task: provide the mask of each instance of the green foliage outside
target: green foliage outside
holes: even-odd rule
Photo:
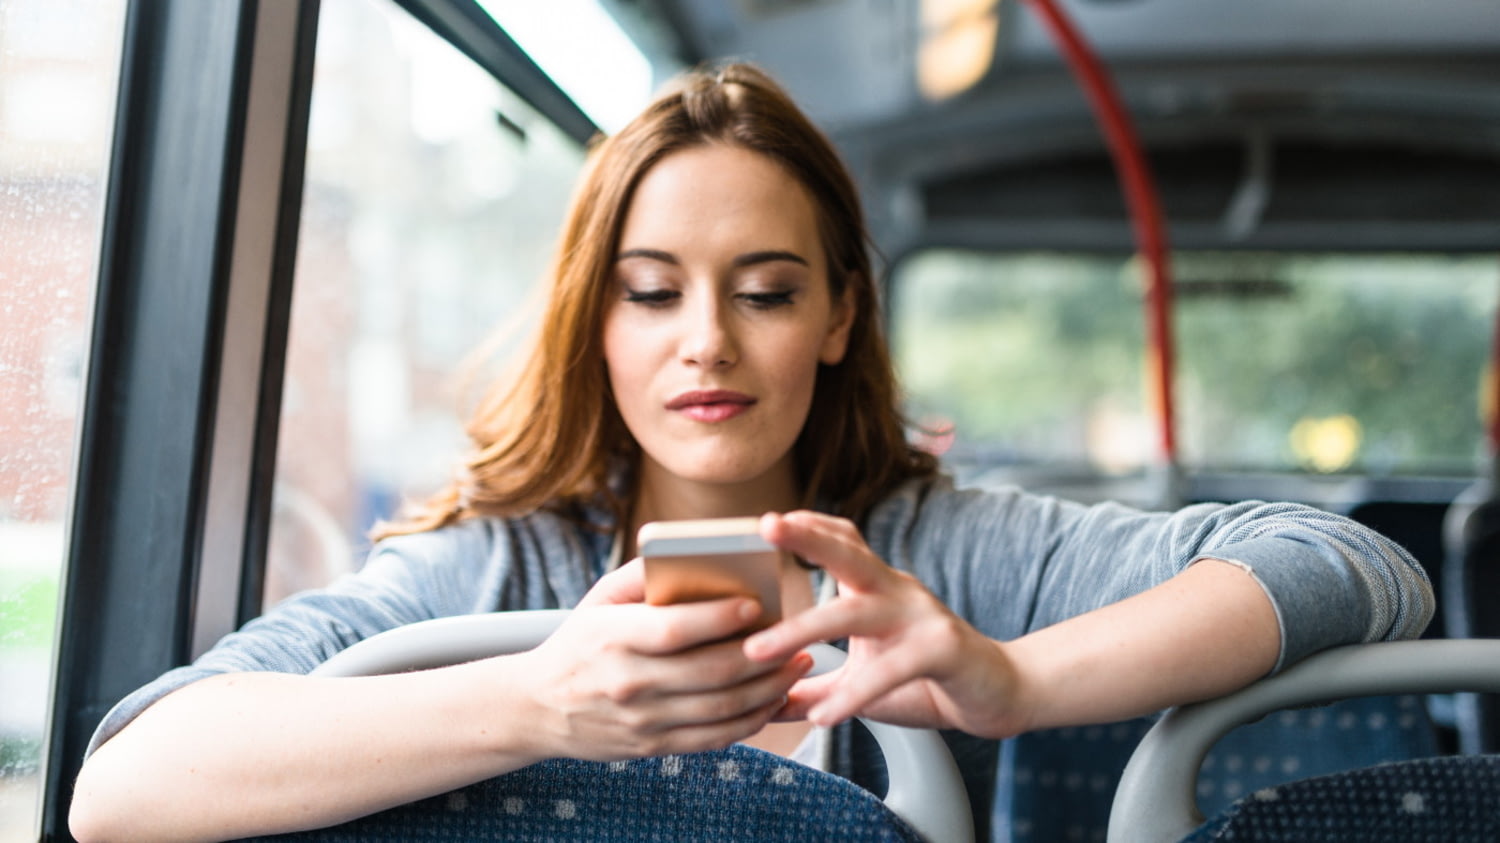
[[[1375,473],[1469,473],[1483,452],[1478,390],[1489,353],[1500,267],[1494,256],[1195,253],[1174,255],[1174,275],[1180,286],[1175,311],[1178,433],[1182,460],[1188,468],[1219,470],[1341,470]],[[1149,460],[1155,437],[1145,414],[1140,283],[1135,262],[1116,256],[974,253],[933,250],[902,263],[894,280],[893,341],[914,417],[952,421],[958,433],[954,456],[988,462],[1090,464],[1103,469],[1129,469],[1107,451],[1134,440],[1134,466]]]
[[[26,576],[0,571],[0,649],[32,649],[49,647],[52,641],[58,594],[56,577],[30,573]]]
[[[1140,413],[1141,325],[1132,289],[1121,276],[1117,262],[1068,261],[1046,256],[1015,256],[999,266],[995,257],[958,253],[928,253],[904,265],[895,286],[893,344],[914,419],[950,422],[956,427],[958,450],[982,452],[1002,461],[1076,461],[1083,451],[1084,423],[1089,406],[1111,401]]]

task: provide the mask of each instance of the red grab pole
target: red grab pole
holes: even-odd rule
[[[1148,396],[1159,428],[1159,459],[1170,470],[1175,470],[1177,456],[1173,388],[1175,353],[1172,328],[1172,288],[1164,219],[1157,191],[1137,134],[1106,68],[1054,0],[1025,0],[1034,8],[1058,45],[1089,100],[1105,138],[1129,209],[1134,239],[1146,266],[1145,315],[1146,320]]]

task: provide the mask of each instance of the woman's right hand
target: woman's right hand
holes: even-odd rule
[[[742,637],[761,611],[754,600],[733,598],[669,606],[645,605],[642,565],[635,561],[603,577],[556,632],[535,650],[509,657],[527,662],[519,673],[527,678],[537,756],[612,760],[717,749],[757,733],[781,707],[791,686],[811,669],[812,658],[801,652],[781,661],[754,662],[743,656]]]

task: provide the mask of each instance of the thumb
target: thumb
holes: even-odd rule
[[[639,559],[635,559],[600,578],[578,604],[579,608],[603,605],[637,603],[644,602],[644,567]]]

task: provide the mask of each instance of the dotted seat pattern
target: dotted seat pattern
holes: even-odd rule
[[[804,841],[821,839],[870,843],[920,843],[921,837],[871,793],[848,781],[757,749],[737,745],[715,752],[605,763],[562,759],[546,761],[445,794],[400,806],[330,828],[257,839],[309,843],[501,840],[535,843],[546,841]]]
[[[1258,843],[1492,843],[1500,839],[1500,756],[1451,756],[1390,763],[1261,789],[1239,800],[1186,838],[1187,843],[1246,841]]]
[[[1279,711],[1230,732],[1213,747],[1200,769],[1196,794],[1199,808],[1212,817],[1239,798],[1283,782],[1388,762],[1436,755],[1437,745],[1422,697],[1405,695],[1351,699],[1320,707]],[[1030,733],[1008,741],[1002,752],[991,838],[1012,843],[1104,841],[1115,789],[1133,750],[1155,721],[1151,717],[1107,725],[1069,728]]]

